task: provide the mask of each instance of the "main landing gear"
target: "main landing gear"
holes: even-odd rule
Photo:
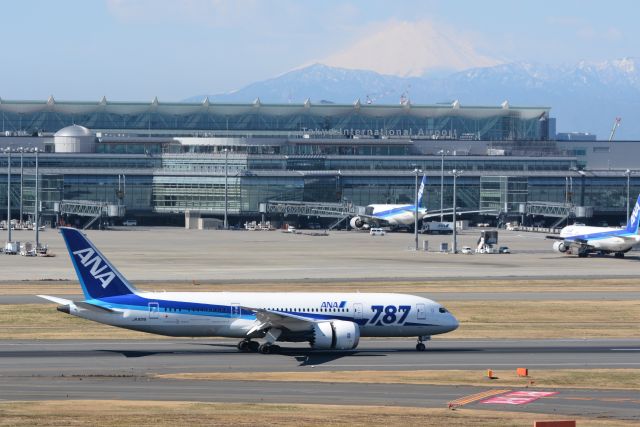
[[[282,331],[278,329],[269,329],[265,335],[266,342],[262,344],[256,342],[249,339],[244,339],[240,341],[237,345],[238,350],[242,352],[258,352],[262,354],[270,354],[279,353],[281,349],[279,345],[273,344],[276,342]]]
[[[260,346],[258,342],[244,339],[246,340],[241,340],[237,345],[238,350],[242,352],[256,352],[258,351]]]
[[[280,346],[275,344],[271,344],[267,342],[259,346],[258,351],[263,354],[271,354],[278,353],[280,350]]]
[[[432,338],[429,336],[419,336],[417,339],[416,350],[420,352],[426,351],[426,346],[424,342],[424,341],[428,341]]]

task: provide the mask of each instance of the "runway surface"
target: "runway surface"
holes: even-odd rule
[[[486,369],[514,369],[519,366],[526,366],[531,370],[565,368],[640,368],[640,340],[571,340],[501,341],[435,340],[429,343],[429,352],[414,352],[412,339],[364,340],[356,352],[313,352],[303,345],[290,345],[280,355],[238,354],[233,340],[178,340],[6,341],[0,342],[0,400],[82,399],[123,399],[317,403],[444,407],[446,402],[493,387],[404,385],[396,384],[364,384],[265,382],[251,381],[251,372],[359,370],[467,369],[482,372]],[[515,410],[640,420],[640,391],[603,391],[558,389],[558,395],[517,407],[510,405],[472,405],[483,409],[500,410]],[[189,381],[151,378],[153,374],[181,372],[246,372],[248,381]]]

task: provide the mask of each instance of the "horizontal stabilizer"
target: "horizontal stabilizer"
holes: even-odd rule
[[[36,295],[37,297],[42,298],[55,303],[62,305],[69,305],[73,303],[73,301],[57,297],[44,295]]]
[[[113,309],[97,305],[87,302],[75,302],[75,305],[80,308],[88,310],[99,311],[103,311],[112,313],[115,312]]]

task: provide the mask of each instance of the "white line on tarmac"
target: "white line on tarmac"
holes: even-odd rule
[[[486,367],[492,363],[489,362],[487,363],[478,364],[460,363],[445,363],[435,364],[431,363],[409,364],[367,364],[359,363],[356,365],[327,363],[327,366],[334,367],[352,367],[356,366],[361,367],[403,367],[412,366],[424,368],[435,367],[467,366],[482,367]],[[527,367],[556,367],[565,366],[572,367],[576,369],[588,369],[600,366],[640,366],[640,362],[623,362],[619,363],[544,363],[535,364],[527,363]],[[494,366],[501,367],[520,367],[522,363],[517,364],[509,363],[498,363]]]

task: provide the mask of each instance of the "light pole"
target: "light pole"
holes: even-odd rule
[[[8,243],[12,241],[11,230],[11,199],[10,201],[11,195],[10,191],[11,183],[11,149],[7,148],[6,150],[8,158],[7,175],[7,217]]]
[[[34,214],[35,220],[35,246],[37,251],[40,246],[39,239],[39,182],[38,159],[39,152],[38,148],[35,148],[35,209],[35,216]]]
[[[443,201],[444,181],[444,157],[447,152],[449,151],[441,150],[437,153],[441,155],[441,167],[440,198],[440,222],[443,222]]]
[[[626,216],[627,224],[629,223],[630,211],[630,177],[632,173],[631,170],[627,169],[624,173],[627,179],[626,186]]]
[[[19,221],[22,225],[23,219],[23,170],[24,172],[23,165],[23,151],[24,151],[23,147],[19,147],[20,157],[20,194],[19,215]]]
[[[419,212],[418,205],[419,207],[418,192],[419,194],[418,187],[418,177],[423,171],[417,168],[413,172],[415,175],[415,195],[414,202],[415,200],[414,209],[414,226],[415,248],[416,252],[419,250],[418,231],[418,226]]]
[[[457,254],[457,217],[456,212],[457,208],[456,199],[456,193],[457,177],[461,175],[464,171],[455,169],[449,172],[453,177],[453,236],[452,253]]]
[[[225,155],[225,160],[224,175],[225,179],[224,184],[224,219],[223,226],[226,231],[228,228],[228,149],[226,148],[224,149]]]

